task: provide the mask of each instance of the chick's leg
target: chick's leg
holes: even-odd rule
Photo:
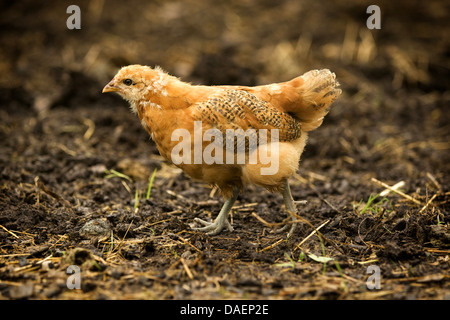
[[[293,199],[288,181],[287,177],[285,180],[284,178],[284,187],[281,193],[283,193],[282,194],[286,209],[290,214],[293,221],[297,221],[293,214],[297,214],[298,212],[296,205]],[[298,223],[294,222],[293,222],[289,231],[286,237],[290,237],[293,233]],[[287,223],[285,226],[277,230],[276,232],[281,232],[287,229],[288,225]]]
[[[193,230],[205,232],[210,235],[215,235],[219,233],[226,227],[229,231],[233,231],[233,228],[228,220],[228,215],[239,194],[239,188],[235,188],[231,198],[226,199],[219,213],[214,222],[210,222],[197,218],[193,220],[197,222],[205,226],[206,227],[193,228]]]

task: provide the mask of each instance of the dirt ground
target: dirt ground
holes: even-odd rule
[[[450,299],[450,113],[450,50],[448,1],[395,1],[377,2],[381,9],[381,30],[366,28],[368,1],[197,1],[28,1],[0,2],[0,299]],[[290,239],[283,233],[273,233],[272,223],[281,223],[287,216],[280,196],[251,185],[240,195],[231,215],[235,231],[212,236],[190,230],[195,217],[210,219],[218,214],[223,199],[206,185],[193,181],[160,157],[155,146],[121,97],[101,94],[101,90],[121,66],[136,63],[161,67],[170,73],[192,83],[253,85],[285,81],[312,69],[328,68],[337,74],[343,92],[320,128],[311,134],[297,175],[290,180],[294,199],[308,201],[298,206],[302,217],[310,221],[301,224]],[[81,30],[68,30],[66,7],[76,3],[81,9]],[[403,180],[402,194],[381,192]],[[157,168],[149,199],[146,194],[153,171]],[[67,273],[70,265],[78,266],[81,273]]]

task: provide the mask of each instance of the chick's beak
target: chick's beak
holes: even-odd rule
[[[119,89],[115,84],[115,80],[114,78],[103,88],[102,93],[113,92],[115,92],[119,90]]]

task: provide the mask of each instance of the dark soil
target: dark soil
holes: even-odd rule
[[[381,3],[382,29],[368,30],[366,8],[372,3],[361,1],[322,2],[318,1],[97,1],[76,1],[82,12],[82,30],[66,29],[68,1],[17,1],[0,3],[0,209],[0,298],[11,299],[450,299],[450,156],[449,127],[450,78],[449,3],[444,1],[398,1]],[[328,68],[336,73],[344,92],[320,128],[312,132],[297,176],[290,179],[294,199],[308,201],[298,208],[307,222],[300,224],[293,236],[286,240],[286,233],[273,233],[269,224],[285,220],[281,196],[250,185],[239,197],[231,218],[235,231],[212,236],[190,230],[195,217],[214,219],[223,200],[206,185],[189,180],[181,171],[162,160],[153,143],[121,98],[100,92],[120,66],[136,63],[160,67],[192,83],[251,85],[285,81],[312,69]],[[403,180],[402,192],[411,198],[393,192],[368,200],[385,189],[371,178],[392,186]],[[68,289],[69,265],[80,267],[80,289]],[[379,289],[371,289],[371,265],[380,268]],[[147,188],[153,171],[157,169],[150,197],[146,199]],[[324,263],[323,256],[334,259]],[[320,227],[320,237],[313,231]]]

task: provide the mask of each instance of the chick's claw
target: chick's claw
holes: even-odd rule
[[[230,223],[227,219],[219,219],[219,217],[217,217],[214,222],[210,222],[197,218],[193,220],[205,226],[204,227],[194,228],[191,230],[205,232],[209,235],[216,235],[218,234],[226,227],[230,232],[234,230]]]

